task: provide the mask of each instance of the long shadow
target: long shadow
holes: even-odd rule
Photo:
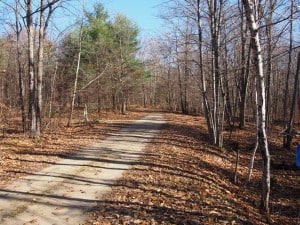
[[[83,160],[99,162],[113,164],[118,164],[134,166],[145,166],[151,168],[165,169],[165,173],[172,175],[182,176],[188,178],[197,179],[198,174],[194,173],[194,172],[177,167],[173,167],[165,165],[160,164],[143,162],[139,161],[124,161],[108,159],[103,159],[89,158],[73,156],[74,157],[67,157],[67,159],[79,160],[83,161]],[[122,170],[124,169],[115,167],[114,168],[105,166],[105,164],[102,166],[97,166],[86,164],[78,164],[74,163],[70,164],[56,162],[38,161],[41,163],[46,163],[50,165],[74,166],[82,167],[83,166],[102,169],[109,169]],[[35,162],[36,164],[36,161],[27,160],[23,159],[20,159],[20,161],[29,162]],[[138,168],[134,168],[135,170],[139,170]],[[16,171],[12,171],[10,172],[14,172]],[[6,171],[9,172],[11,171]],[[195,176],[190,176],[193,175]]]
[[[172,209],[168,207],[160,206],[156,206],[138,203],[135,203],[123,201],[103,201],[91,200],[79,198],[73,198],[48,194],[29,194],[25,192],[11,191],[4,190],[0,190],[2,192],[8,194],[2,197],[12,200],[18,200],[20,197],[11,197],[11,195],[16,196],[28,196],[28,201],[32,201],[32,197],[35,197],[35,201],[42,205],[52,206],[57,207],[65,207],[73,209],[87,210],[88,208],[84,206],[83,207],[84,203],[98,203],[98,207],[102,207],[106,210],[111,213],[118,212],[120,215],[135,216],[136,213],[140,213],[142,208],[149,214],[155,215],[157,221],[166,221],[174,223],[178,222],[179,217],[183,221],[188,221],[192,217],[204,217],[204,215],[199,212],[193,212],[181,210]],[[39,200],[40,199],[48,198],[58,200],[66,200],[72,203],[67,206],[57,203],[58,201],[53,202],[49,201],[44,202]],[[22,197],[21,200],[25,200]],[[9,213],[7,216],[9,217]]]
[[[161,154],[145,153],[145,158],[154,159],[151,161],[140,161],[128,162],[120,160],[96,158],[94,157],[86,157],[78,155],[60,155],[61,158],[67,158],[75,160],[92,161],[106,163],[126,164],[132,166],[137,166],[133,170],[146,170],[168,174],[174,178],[183,177],[190,180],[190,182],[197,181],[209,184],[212,183],[221,190],[226,191],[228,187],[224,184],[216,183],[216,179],[204,171],[210,171],[228,181],[231,181],[234,175],[233,171],[210,164],[202,159],[197,162],[189,162],[176,156],[168,156],[174,160],[174,164],[168,165],[162,161],[158,161],[155,159],[160,158]],[[180,210],[166,206],[152,205],[144,203],[135,203],[124,201],[98,201],[98,208],[105,211],[108,215],[120,215],[134,217],[140,213],[145,212],[151,217],[160,223],[187,224],[192,224],[193,218],[201,224],[207,222],[207,218],[212,217],[221,220],[227,220],[226,216],[222,215],[211,215],[201,210],[193,211]],[[209,145],[209,136],[204,132],[204,128],[200,126],[182,125],[168,123],[162,126],[162,133],[154,139],[146,142],[156,145],[163,144],[170,146],[182,147],[196,151],[204,151],[209,154],[228,160],[224,154],[213,147]],[[118,182],[114,184],[102,182],[96,182],[86,181],[96,184],[125,187],[134,190],[139,190],[143,192],[149,192],[155,195],[159,195],[181,201],[180,197],[154,189],[147,188],[147,183],[134,181],[126,182]],[[295,207],[291,206],[275,205],[273,207],[274,212],[281,212],[286,216],[296,218]],[[155,183],[155,188],[170,189],[173,191],[196,192],[191,186],[184,189],[169,184],[161,183]],[[198,172],[191,171],[183,167],[188,163],[198,165]],[[79,177],[60,176],[56,177],[64,178],[70,181],[75,180],[85,183],[85,180]],[[289,188],[292,193],[299,193],[299,188],[295,187],[281,186],[282,190]],[[139,125],[135,125],[138,129],[145,130],[150,129],[151,124]],[[244,224],[253,224],[250,222],[237,218],[233,218],[237,223]],[[109,149],[110,153],[125,154],[129,154],[125,151]],[[285,197],[284,190],[277,198],[293,198],[293,195]],[[133,133],[125,137],[138,138],[144,138]],[[197,200],[199,205],[205,208],[208,206],[205,202]],[[241,208],[242,206],[233,201],[229,202],[236,208]],[[257,193],[257,188],[245,187],[245,189]],[[162,134],[165,132],[172,132],[174,135],[166,137]],[[239,194],[241,201],[250,202],[241,194]],[[216,208],[225,210],[226,206],[216,205]],[[120,135],[113,135],[116,139],[116,141],[120,141]],[[35,155],[35,152],[28,152],[23,154],[30,154]],[[249,204],[255,207],[255,201]],[[243,217],[248,217],[242,210]],[[236,143],[229,143],[229,147],[234,144]],[[287,211],[292,209],[294,213]],[[137,153],[132,153],[133,157]],[[86,166],[79,164],[77,166]],[[103,168],[107,168],[104,164]],[[294,197],[300,196],[297,194]],[[204,144],[206,147],[202,148]],[[191,199],[186,201],[192,201]]]
[[[28,201],[28,202],[32,202],[34,197],[34,202],[41,205],[57,207],[63,207],[71,209],[79,209],[84,211],[89,209],[89,206],[85,204],[92,204],[97,203],[97,207],[102,211],[104,211],[111,215],[119,215],[124,217],[128,216],[133,218],[142,213],[147,215],[147,217],[151,218],[155,218],[155,221],[160,223],[185,224],[202,224],[195,221],[206,220],[208,217],[220,220],[228,220],[227,216],[221,214],[215,215],[211,215],[199,211],[189,210],[181,210],[177,208],[171,208],[167,206],[161,206],[139,202],[115,201],[102,201],[71,197],[49,194],[27,193],[28,192],[0,190],[2,192],[6,194],[0,195],[3,199]],[[69,201],[68,205],[63,204],[58,201],[42,201],[41,199],[46,199]],[[243,224],[253,224],[241,219],[236,222],[243,222]],[[202,207],[206,207],[208,205],[202,201]],[[219,210],[226,209],[226,207],[222,207],[218,207]],[[9,211],[6,216],[4,213],[4,217],[9,217]],[[195,219],[193,222],[193,218]]]

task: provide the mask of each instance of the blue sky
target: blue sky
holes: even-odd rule
[[[52,23],[53,27],[49,29],[48,35],[55,39],[57,35],[62,34],[74,26],[76,19],[79,19],[82,9],[82,3],[84,2],[86,10],[92,11],[95,3],[100,2],[112,17],[119,13],[125,15],[130,19],[137,24],[140,29],[141,35],[140,33],[141,38],[145,38],[158,35],[162,29],[162,21],[158,18],[159,10],[159,5],[163,3],[166,0],[73,0],[69,1],[66,1],[62,10],[58,9],[53,17]],[[7,14],[7,21],[10,21],[13,16],[13,12]],[[0,31],[5,31],[2,27]],[[1,8],[5,5],[1,4]]]
[[[162,23],[158,17],[159,9],[158,5],[164,1],[162,0],[105,0],[102,2],[104,6],[108,11],[110,15],[114,15],[120,13],[126,15],[128,18],[137,23],[141,31],[141,36],[152,36],[160,30]],[[90,2],[95,2],[94,0]]]
[[[140,36],[142,39],[144,38],[156,36],[161,32],[162,21],[158,18],[159,10],[159,5],[165,0],[85,0],[85,8],[92,12],[95,2],[99,2],[104,5],[104,8],[108,11],[109,15],[113,17],[117,14],[122,14],[127,16],[131,20],[137,24],[140,29]],[[61,29],[64,25],[64,22],[68,24],[73,24],[76,18],[71,18],[67,19],[64,14],[60,17],[56,19],[59,21],[63,21],[59,26]],[[77,0],[77,4],[69,4],[68,7],[73,7],[73,11],[80,11],[80,4],[81,0]]]

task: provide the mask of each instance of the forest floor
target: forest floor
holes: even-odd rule
[[[224,135],[225,148],[221,150],[210,145],[205,126],[205,120],[198,116],[187,116],[178,114],[164,113],[167,123],[162,126],[160,135],[148,144],[144,156],[113,186],[113,191],[98,201],[98,206],[88,214],[90,219],[85,223],[94,225],[105,224],[268,224],[266,218],[259,213],[261,162],[258,152],[251,182],[247,182],[247,169],[251,152],[255,143],[255,125],[248,125],[245,130],[226,131]],[[23,135],[12,123],[0,139],[0,170],[1,186],[7,185],[25,174],[36,172],[67,156],[74,154],[82,147],[104,138],[122,128],[136,119],[145,116],[148,112],[132,112],[125,116],[110,113],[102,114],[99,120],[96,116],[88,126],[78,122],[69,128],[56,125],[57,121],[53,121],[54,126],[47,129],[44,135],[38,140],[32,140]],[[270,133],[270,149],[272,157],[272,167],[270,211],[269,224],[300,224],[300,170],[293,165],[295,160],[295,150],[288,151],[281,148],[280,130],[274,128]],[[232,150],[240,149],[240,163],[238,169],[237,184],[233,183],[236,153]]]
[[[31,224],[40,225],[52,225],[57,224],[72,225],[81,224],[85,221],[87,216],[86,211],[96,206],[102,195],[110,191],[115,182],[122,177],[123,172],[136,162],[143,153],[144,148],[154,135],[158,133],[161,125],[164,121],[162,115],[153,113],[136,121],[135,121],[125,128],[112,133],[105,139],[94,143],[83,148],[77,153],[56,162],[52,165],[37,172],[33,173],[24,173],[26,176],[21,177],[14,182],[0,189],[0,225],[18,225],[22,224],[27,225]]]
[[[30,173],[38,171],[43,168],[51,165],[55,162],[77,152],[82,148],[99,140],[102,140],[110,134],[119,130],[134,121],[148,114],[148,113],[140,111],[138,112],[132,112],[126,115],[122,115],[117,113],[105,112],[90,116],[90,123],[86,126],[81,118],[81,112],[75,112],[72,126],[66,128],[67,120],[65,119],[52,119],[51,124],[48,123],[47,128],[44,128],[44,134],[38,139],[31,139],[21,131],[21,123],[18,117],[13,116],[5,127],[2,136],[0,135],[0,186],[10,183],[22,176],[26,173]]]
[[[92,219],[85,224],[99,225],[104,224],[230,224],[291,224],[300,225],[300,170],[295,167],[295,152],[280,149],[281,142],[280,131],[273,128],[269,141],[272,158],[272,167],[270,209],[271,213],[269,219],[259,213],[260,196],[261,162],[258,150],[251,182],[247,182],[248,163],[255,144],[255,125],[249,125],[243,130],[225,131],[224,136],[225,148],[221,150],[209,145],[205,121],[202,117],[166,113],[167,123],[162,126],[160,135],[148,146],[144,155],[139,164],[133,166],[116,185],[111,192],[98,202],[98,207],[89,213]],[[240,163],[238,169],[237,184],[233,183],[236,159],[235,149],[240,149]]]

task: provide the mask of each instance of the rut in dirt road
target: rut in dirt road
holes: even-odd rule
[[[95,206],[100,199],[101,201],[101,196],[109,191],[114,182],[122,177],[122,173],[137,161],[142,154],[145,147],[158,132],[161,125],[165,122],[161,114],[152,114],[144,118],[133,123],[128,127],[123,129],[100,142],[87,147],[83,149],[77,154],[69,157],[58,162],[54,165],[46,168],[38,173],[30,174],[20,179],[0,190],[0,224],[5,225],[13,225],[32,224],[37,225],[70,224],[74,225],[83,223],[87,219],[85,212]]]

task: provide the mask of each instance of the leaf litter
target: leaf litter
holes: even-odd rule
[[[142,159],[129,170],[113,187],[113,191],[100,200],[97,207],[89,212],[91,219],[85,224],[215,224],[300,224],[300,184],[299,180],[300,172],[292,166],[295,155],[293,151],[282,150],[280,141],[278,137],[279,129],[275,130],[269,139],[273,165],[271,183],[272,187],[270,207],[271,212],[268,220],[259,213],[261,161],[258,153],[251,182],[247,182],[247,168],[249,160],[255,141],[255,126],[249,124],[245,130],[224,131],[225,147],[222,151],[209,144],[204,119],[198,116],[190,116],[165,113],[168,122],[162,128],[160,135],[149,144]],[[69,128],[62,126],[47,130],[39,140],[31,140],[19,132],[8,132],[0,140],[0,171],[1,185],[5,185],[20,177],[37,171],[69,155],[77,152],[82,147],[101,139],[123,127],[131,121],[143,116],[147,113],[133,112],[125,116],[109,113],[103,115],[88,126],[78,122]],[[233,183],[235,163],[235,154],[233,150],[237,145],[241,151],[237,185]]]
[[[159,135],[148,146],[142,159],[129,170],[114,186],[112,192],[108,194],[99,202],[97,207],[89,212],[91,219],[86,224],[172,224],[283,224],[300,224],[299,197],[299,170],[289,170],[283,171],[283,175],[278,175],[276,171],[271,173],[277,184],[272,183],[271,204],[270,202],[271,211],[269,219],[259,213],[260,189],[260,174],[261,161],[258,153],[251,182],[247,182],[248,165],[253,143],[255,139],[255,126],[249,127],[245,130],[237,130],[232,134],[224,131],[225,143],[224,149],[220,150],[209,144],[204,120],[200,117],[175,114],[165,114],[168,123],[163,126]],[[233,183],[236,153],[232,150],[232,142],[237,142],[241,152],[237,184]],[[270,147],[272,157],[275,161],[278,156],[279,143]],[[270,143],[274,143],[277,137],[270,137]],[[288,155],[287,162],[292,156]]]

